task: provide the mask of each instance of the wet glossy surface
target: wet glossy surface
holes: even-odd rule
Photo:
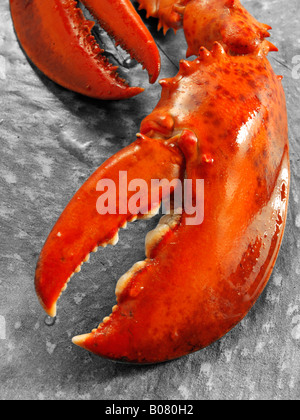
[[[1,166],[1,214],[1,290],[0,313],[6,320],[6,340],[0,340],[0,397],[57,398],[126,398],[299,398],[300,354],[299,230],[300,226],[299,120],[299,80],[291,76],[296,76],[294,56],[299,55],[298,0],[290,1],[288,10],[285,2],[271,0],[262,2],[244,1],[245,6],[261,21],[273,25],[272,40],[281,50],[269,58],[277,73],[283,75],[289,113],[292,172],[292,188],[286,236],[270,283],[255,307],[241,324],[223,339],[206,350],[167,364],[141,368],[118,365],[97,358],[73,346],[70,341],[72,336],[96,327],[100,319],[108,314],[115,302],[114,291],[116,281],[136,261],[144,258],[144,235],[157,223],[142,221],[123,232],[119,246],[97,254],[70,285],[61,303],[59,316],[54,326],[50,327],[44,324],[45,317],[35,296],[33,285],[35,263],[46,236],[69,199],[82,183],[104,160],[131,141],[141,121],[154,107],[160,94],[160,86],[151,87],[140,97],[129,102],[105,104],[84,99],[61,89],[33,70],[20,50],[12,29],[7,4],[0,4],[0,78],[1,100],[0,134],[2,139]],[[184,57],[185,45],[169,33],[166,40],[159,38],[171,61],[176,63]],[[172,76],[178,71],[163,54],[163,77]],[[144,87],[149,86],[146,76]]]

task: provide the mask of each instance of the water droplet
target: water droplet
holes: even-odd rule
[[[49,316],[46,316],[44,321],[45,325],[47,325],[49,327],[54,326],[56,322],[56,317],[53,318]]]

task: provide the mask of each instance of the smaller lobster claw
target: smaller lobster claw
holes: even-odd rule
[[[28,56],[43,73],[55,82],[66,88],[87,96],[99,99],[123,99],[132,97],[144,91],[139,87],[131,87],[116,73],[117,67],[110,64],[91,32],[94,22],[85,19],[83,13],[74,0],[48,0],[42,2],[38,0],[10,0],[10,6],[16,32],[20,42]],[[150,83],[155,83],[160,71],[160,55],[154,40],[129,0],[82,0],[83,4],[112,38],[148,71]]]

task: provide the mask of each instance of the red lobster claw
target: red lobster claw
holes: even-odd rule
[[[43,306],[50,315],[55,315],[57,299],[74,271],[78,271],[82,262],[94,247],[114,243],[119,229],[127,222],[143,214],[121,213],[120,208],[128,203],[121,201],[114,214],[100,216],[96,210],[97,184],[100,180],[109,179],[120,189],[119,173],[126,170],[128,179],[142,178],[149,187],[152,179],[182,180],[183,176],[193,181],[205,180],[204,222],[193,225],[189,223],[189,215],[185,208],[182,215],[175,214],[164,217],[157,228],[146,236],[146,260],[137,264],[119,280],[116,288],[117,304],[110,315],[91,333],[73,338],[74,343],[98,355],[115,360],[137,363],[151,363],[174,359],[207,346],[227,333],[248,313],[266,285],[276,261],[283,235],[286,217],[289,187],[289,172],[287,118],[285,100],[281,79],[275,75],[266,57],[271,46],[266,40],[254,53],[243,56],[229,56],[220,44],[216,43],[211,52],[203,48],[195,61],[181,61],[179,75],[162,81],[162,96],[157,108],[142,122],[140,139],[105,162],[76,194],[53,229],[41,253],[36,272],[36,290]],[[158,203],[152,203],[143,209],[151,214]],[[193,190],[193,203],[197,199]]]
[[[100,99],[120,99],[129,98],[143,92],[141,87],[129,87],[125,81],[116,73],[117,68],[110,64],[91,33],[94,23],[85,19],[75,0],[10,0],[11,11],[16,32],[21,44],[29,57],[38,68],[51,79],[66,88],[88,96]],[[160,71],[160,56],[154,40],[129,0],[82,0],[82,2],[90,12],[110,35],[139,62],[147,69],[151,83],[155,83]]]

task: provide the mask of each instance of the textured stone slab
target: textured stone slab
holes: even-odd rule
[[[90,174],[106,159],[122,147],[133,141],[141,119],[151,111],[160,96],[160,85],[149,87],[146,75],[139,70],[136,76],[146,88],[145,93],[129,101],[108,103],[90,100],[62,89],[51,82],[30,65],[17,43],[11,22],[8,1],[1,1],[0,8],[0,137],[1,142],[0,165],[0,329],[0,398],[109,399],[299,399],[300,395],[300,203],[300,146],[299,137],[300,127],[299,104],[300,82],[297,78],[296,57],[300,55],[299,0],[263,0],[244,0],[245,6],[263,22],[271,24],[274,28],[272,40],[279,48],[279,53],[271,55],[270,59],[277,73],[283,75],[289,112],[291,152],[292,184],[288,222],[285,238],[273,275],[267,288],[253,309],[243,322],[221,340],[205,350],[173,362],[156,366],[132,367],[115,364],[95,357],[71,344],[71,336],[94,329],[115,303],[114,292],[116,281],[135,261],[144,259],[144,239],[146,232],[155,225],[155,221],[135,223],[122,233],[120,242],[114,249],[110,248],[93,256],[91,260],[73,280],[59,305],[59,317],[54,325],[48,325],[34,292],[33,280],[36,261],[44,241],[57,218],[73,194]],[[185,43],[181,32],[176,37],[170,32],[165,39],[161,34],[155,35],[163,52],[163,78],[177,73],[177,64],[185,54]],[[154,21],[150,21],[151,28],[155,33]]]

